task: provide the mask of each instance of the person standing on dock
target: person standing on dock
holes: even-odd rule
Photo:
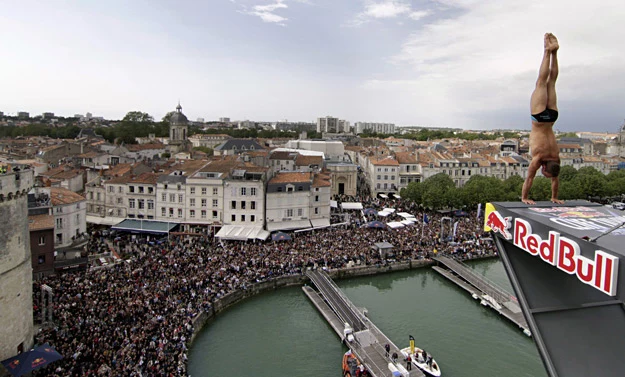
[[[397,363],[398,356],[396,352],[395,351],[392,355],[392,359],[393,363]]]
[[[406,358],[407,365],[406,369],[410,371],[412,368],[412,360],[410,354],[408,354]]]
[[[390,346],[387,342],[387,344],[385,344],[384,349],[385,347],[386,355],[384,356],[389,357],[390,350]]]

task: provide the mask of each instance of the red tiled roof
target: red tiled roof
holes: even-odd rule
[[[75,203],[86,200],[86,198],[70,190],[64,188],[58,187],[51,187],[50,190],[51,202],[53,206],[70,204]]]

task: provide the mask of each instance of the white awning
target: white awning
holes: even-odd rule
[[[383,211],[387,212],[392,213],[396,211],[394,208],[384,208]]]
[[[400,228],[406,226],[403,223],[399,222],[390,222],[386,225],[394,229],[396,228]]]
[[[407,220],[402,220],[401,223],[407,225],[411,225],[416,223],[416,220],[406,219]]]
[[[401,197],[399,194],[395,193],[393,193],[393,196],[396,198],[400,199]]]
[[[379,196],[385,199],[389,198],[388,197],[388,195],[384,194],[379,194]]]
[[[124,220],[124,218],[108,217],[103,217],[87,215],[86,218],[86,222],[89,223],[98,225],[102,225],[113,226],[118,224]]]
[[[330,206],[333,208],[338,208],[338,204],[337,201],[331,200],[330,202]]]
[[[269,233],[263,230],[261,226],[251,226],[229,225],[224,225],[214,237],[226,240],[235,240],[244,241],[250,239],[262,239],[263,235],[265,240],[268,237]]]
[[[310,222],[313,228],[329,227],[330,225],[330,220],[326,218],[322,218],[318,219],[311,219]]]
[[[345,203],[341,203],[341,205],[342,209],[351,210],[362,210],[363,208],[363,207],[362,203],[358,202],[343,202]]]
[[[304,220],[283,221],[277,222],[267,222],[267,230],[270,232],[278,230],[291,230],[296,229],[311,228],[310,220],[306,219]]]
[[[391,214],[390,212],[383,211],[379,211],[381,212],[378,212],[378,216],[382,216],[385,217]]]
[[[413,218],[415,218],[415,216],[409,213],[404,212],[400,212],[396,214],[406,219]]]

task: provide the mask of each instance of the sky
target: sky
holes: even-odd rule
[[[158,120],[180,102],[188,118],[276,121],[281,120],[315,122],[317,117],[330,115],[352,122],[387,122],[402,126],[429,126],[474,129],[530,129],[529,102],[543,52],[543,33],[554,33],[560,42],[557,90],[560,116],[555,128],[561,131],[616,132],[625,118],[625,49],[621,48],[625,35],[625,3],[621,0],[301,0],[58,1],[0,0],[0,110],[10,115],[23,110],[35,115],[48,111],[67,116],[87,113],[119,120],[129,111],[146,111]]]

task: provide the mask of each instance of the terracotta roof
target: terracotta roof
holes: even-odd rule
[[[417,157],[414,155],[408,152],[397,152],[395,156],[399,164],[413,164],[417,163]]]
[[[279,173],[271,179],[268,183],[269,184],[292,183],[303,183],[311,181],[311,173],[305,172],[282,172],[284,173]]]
[[[583,147],[579,144],[557,144],[558,146],[558,148],[566,148],[579,149],[583,149]]]
[[[42,174],[42,176],[46,175],[47,177],[57,179],[63,180],[64,179],[70,179],[82,174],[82,170],[75,169],[71,170],[63,171],[53,175],[46,174]]]
[[[385,157],[387,158],[377,159],[372,158],[371,160],[371,164],[378,166],[397,166],[399,165],[398,161],[390,157]]]
[[[304,166],[317,165],[321,166],[323,164],[323,160],[322,156],[309,156],[301,155],[301,154],[296,158],[295,165],[298,166]]]
[[[122,176],[130,172],[133,166],[129,163],[121,163],[116,165],[111,168],[104,171],[104,176]]]
[[[33,215],[28,217],[29,221],[29,231],[34,231],[48,229],[54,229],[54,216],[47,214],[43,214],[39,215]]]
[[[105,183],[108,184],[124,184],[131,183],[152,184],[156,184],[159,176],[158,174],[154,173],[147,172],[142,174],[138,176],[127,175],[113,178]]]
[[[58,187],[51,187],[50,190],[51,202],[53,206],[70,204],[75,203],[86,200],[86,198],[70,190],[64,188]]]
[[[272,152],[269,158],[271,160],[293,160],[298,156],[297,152],[281,151],[277,151],[279,152]]]
[[[104,153],[100,153],[93,151],[92,152],[88,152],[77,156],[79,158],[91,158],[96,157]]]
[[[313,187],[330,187],[331,185],[330,176],[323,174],[315,174],[313,182]]]

